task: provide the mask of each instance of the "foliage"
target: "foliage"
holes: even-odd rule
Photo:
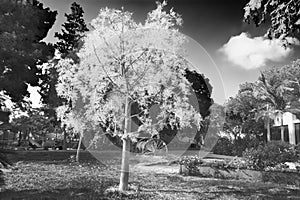
[[[253,92],[251,83],[245,83],[241,85],[237,95],[235,97],[231,97],[225,104],[226,110],[226,117],[224,127],[224,131],[229,134],[232,134],[234,137],[236,139],[244,134],[259,137],[263,134],[264,130],[264,125],[263,121],[256,121],[256,112],[252,112],[261,106],[260,101],[255,97]]]
[[[137,24],[132,18],[132,13],[123,10],[109,9],[100,9],[99,15],[91,23],[94,30],[90,31],[84,39],[84,44],[78,55],[80,59],[80,64],[69,58],[60,60],[58,64],[59,72],[59,83],[57,87],[58,94],[72,103],[72,107],[62,106],[59,111],[62,121],[67,125],[82,135],[84,131],[104,127],[103,131],[122,137],[123,143],[123,149],[122,170],[120,182],[120,190],[126,190],[128,186],[128,174],[124,171],[129,169],[129,154],[125,151],[130,149],[130,140],[136,141],[138,135],[143,131],[156,136],[159,130],[168,125],[175,128],[191,127],[192,124],[199,129],[202,118],[200,114],[189,102],[190,84],[185,77],[186,68],[191,68],[183,56],[179,56],[186,38],[177,31],[176,27],[181,24],[181,17],[171,9],[169,13],[163,10],[167,2],[157,3],[157,8],[149,13],[144,24]],[[141,112],[134,115],[143,124],[133,131],[131,127],[131,103],[137,103]],[[153,117],[150,112],[151,104],[159,107],[158,115]]]
[[[190,83],[195,94],[197,98],[200,113],[202,118],[206,118],[201,124],[201,128],[196,134],[194,139],[197,144],[203,143],[202,138],[206,135],[209,124],[210,119],[211,110],[216,105],[211,106],[213,103],[211,96],[212,87],[209,82],[209,79],[204,76],[204,74],[200,74],[195,71],[191,71],[186,68],[186,72],[185,76]],[[174,129],[170,126],[165,126],[162,130],[158,131],[159,133],[159,138],[164,141],[168,145],[172,141],[178,132],[178,130]],[[116,136],[112,137],[109,133],[104,135],[115,145],[121,148],[122,146],[122,138]],[[141,112],[138,104],[132,104],[131,109],[131,116]],[[138,125],[142,124],[137,118],[133,118],[134,123]],[[137,143],[141,143],[138,140]],[[132,143],[131,146],[135,146]],[[119,140],[118,142],[115,140]]]
[[[9,117],[11,113],[10,111],[6,110],[2,110],[0,106],[0,124],[1,122],[4,123],[9,123]]]
[[[67,17],[67,22],[66,22],[61,26],[63,26],[62,33],[55,32],[55,36],[59,39],[55,46],[58,50],[62,56],[64,58],[69,55],[73,52],[78,50],[80,46],[81,40],[83,39],[84,35],[85,32],[89,31],[89,30],[86,25],[84,20],[83,17],[84,12],[82,8],[78,3],[74,2],[71,6],[71,13],[69,14],[65,14],[66,19]],[[72,54],[74,55],[73,59],[76,59],[76,54]]]
[[[266,34],[267,37],[272,38],[278,38],[284,40],[286,45],[292,42],[289,37],[294,37],[299,32],[300,28],[300,2],[297,0],[288,0],[290,1],[282,0],[249,0],[248,4],[244,8],[245,11],[244,16],[245,21],[249,23],[252,21],[255,25],[259,26],[267,20],[265,19],[270,19],[271,24]]]
[[[29,134],[36,138],[40,138],[43,140],[45,140],[48,133],[58,132],[62,132],[59,126],[57,126],[55,119],[51,117],[46,116],[43,111],[39,110],[32,110],[28,112],[28,116],[21,116],[17,118],[14,118],[12,122],[13,131],[15,131],[19,132],[19,146],[23,140],[28,140],[29,138]]]
[[[286,74],[285,75],[285,79],[283,83],[286,98],[288,99],[288,106],[287,110],[291,112],[297,116],[299,119],[300,117],[300,108],[299,110],[300,104],[300,59],[293,61],[290,65],[286,65],[281,68],[282,73]]]
[[[195,93],[198,101],[199,109],[200,113],[203,118],[207,117],[210,113],[210,108],[213,103],[213,99],[211,97],[212,89],[213,89],[211,84],[209,83],[209,79],[205,77],[205,75],[204,74],[200,74],[195,71],[191,71],[188,69],[186,69],[186,73],[185,76],[187,79],[192,85],[191,85],[193,90]]]
[[[138,131],[147,130],[153,133],[153,128],[162,128],[167,123],[175,127],[182,127],[189,126],[192,121],[198,127],[201,119],[193,107],[188,104],[189,84],[185,77],[185,69],[189,67],[183,59],[170,54],[170,52],[177,51],[185,40],[177,32],[175,26],[180,24],[181,20],[172,9],[169,14],[162,10],[165,4],[158,4],[158,8],[149,13],[144,25],[136,24],[131,17],[132,13],[113,9],[101,9],[97,18],[91,22],[94,30],[89,33],[85,39],[85,44],[78,54],[81,60],[79,65],[68,59],[64,59],[59,62],[60,81],[57,88],[60,95],[72,101],[74,107],[78,106],[77,111],[69,114],[70,123],[76,128],[84,128],[88,119],[94,125],[108,126],[106,131],[113,130],[124,138],[129,137],[134,138],[137,132],[130,132],[124,133],[125,128],[124,124],[127,113],[123,110],[128,103],[137,102],[143,112],[139,115],[135,115],[143,124]],[[153,119],[149,115],[149,105],[154,104],[159,104],[161,111],[156,124],[152,124]],[[166,49],[150,49],[149,47],[156,44],[163,45]],[[83,114],[78,111],[84,104],[88,105]],[[85,119],[82,124],[78,124],[80,117]],[[150,34],[157,34],[154,41]],[[150,28],[157,28],[153,33]]]
[[[53,56],[54,50],[53,46],[42,41],[46,36],[55,21],[57,13],[56,11],[52,11],[48,8],[44,8],[42,4],[37,1],[23,5],[14,1],[1,1],[0,6],[0,55],[1,59],[0,70],[0,90],[10,97],[12,101],[21,104],[23,98],[29,96],[27,89],[29,84],[33,86],[39,86],[39,77],[41,74],[41,69],[37,66],[46,62]]]
[[[245,135],[247,136],[237,138],[232,140],[227,137],[221,137],[218,141],[216,145],[214,146],[213,151],[216,154],[234,156],[242,156],[243,153],[246,149],[251,148],[255,148],[262,142],[257,139],[248,135]]]
[[[243,152],[247,149],[252,148],[257,148],[259,145],[264,143],[265,142],[261,140],[263,139],[257,139],[257,138],[250,135],[247,135],[243,137],[240,137],[236,140],[233,141],[233,156],[242,156]]]
[[[298,116],[300,115],[299,104],[300,95],[299,90],[300,81],[299,78],[299,61],[295,61],[291,65],[287,65],[282,67],[275,67],[262,71],[258,80],[252,83],[245,83],[241,85],[237,95],[233,98],[230,98],[226,105],[227,111],[227,115],[225,127],[225,131],[237,135],[241,133],[254,135],[258,138],[262,138],[261,137],[265,127],[270,128],[272,121],[278,114],[282,114],[285,112],[290,112]]]
[[[243,158],[237,157],[232,158],[234,159],[228,160],[223,160],[221,161],[217,160],[213,162],[205,164],[207,165],[205,166],[209,166],[213,168],[224,170],[233,169],[233,170],[240,169],[246,169],[248,168],[247,163]]]
[[[203,165],[203,160],[197,156],[185,156],[181,158],[180,157],[179,164],[184,166],[187,170],[189,175],[192,175],[198,172],[198,168],[202,163]]]
[[[229,138],[225,137],[221,137],[223,138],[220,138],[214,147],[212,151],[213,151],[213,153],[221,155],[230,155],[230,156],[234,155],[233,153],[234,147],[232,142]]]
[[[199,171],[199,167],[204,166],[208,166],[217,169],[225,170],[230,169],[246,169],[248,168],[247,164],[248,164],[245,159],[239,157],[235,157],[232,159],[228,160],[222,160],[206,161],[202,159],[197,156],[185,156],[181,158],[180,157],[179,164],[184,166],[187,171],[189,175],[197,174]]]
[[[78,52],[81,43],[84,36],[84,33],[88,31],[88,29],[84,21],[83,16],[84,11],[80,5],[75,2],[71,6],[71,14],[64,13],[67,20],[63,25],[62,33],[55,32],[55,36],[60,40],[55,44],[55,48],[59,51],[57,57],[50,61],[49,61],[48,65],[45,69],[43,75],[43,83],[41,89],[41,94],[43,102],[50,108],[47,111],[50,116],[57,116],[54,109],[63,104],[64,100],[57,95],[56,86],[58,82],[58,74],[57,63],[59,59],[67,57],[77,62],[79,61],[76,52]]]
[[[226,166],[225,164],[225,169],[247,169],[248,167],[247,163],[243,158],[237,157],[235,157],[231,160],[227,161]]]
[[[259,170],[263,170],[267,168],[268,167],[274,167],[279,164],[283,164],[286,162],[293,162],[298,160],[299,158],[293,146],[287,143],[280,141],[272,141],[265,144],[266,145],[261,145],[256,148],[247,149],[243,154],[243,157],[246,159],[249,166],[251,168]]]

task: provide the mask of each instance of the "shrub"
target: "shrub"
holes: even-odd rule
[[[231,140],[225,137],[223,137],[219,139],[217,143],[214,147],[213,149],[213,153],[223,155],[233,155],[233,152],[234,148],[233,143],[230,141]]]
[[[240,137],[238,137],[237,140],[234,140],[233,145],[233,156],[242,156],[244,151],[247,149],[252,148],[257,148],[261,142],[256,138],[251,137],[251,136],[248,135],[242,138]]]
[[[213,150],[213,153],[222,155],[237,156],[242,156],[243,152],[248,148],[256,147],[259,145],[260,141],[258,139],[251,137],[247,136],[242,138],[240,137],[239,137],[235,140],[232,141],[226,137],[223,137],[219,139]]]
[[[279,164],[283,164],[286,162],[293,162],[298,160],[298,157],[295,148],[291,145],[287,143],[280,141],[271,141],[264,145],[260,145],[256,148],[247,149],[243,154],[243,156],[246,160],[249,167],[253,169],[261,170],[265,170],[268,167],[274,167]]]
[[[203,165],[203,160],[197,156],[186,156],[182,157],[179,161],[179,164],[184,166],[188,172],[189,175],[196,174],[198,171],[198,165],[199,167],[202,163]]]
[[[225,169],[244,169],[248,168],[248,166],[246,160],[242,158],[238,157],[234,157],[232,160],[228,161],[227,162],[225,166]]]

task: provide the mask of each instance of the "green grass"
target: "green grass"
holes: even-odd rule
[[[108,160],[101,163],[81,163],[81,164],[62,162],[20,162],[16,163],[16,169],[9,173],[4,173],[4,185],[0,186],[0,200],[13,199],[36,199],[53,200],[70,199],[74,200],[79,199],[85,200],[90,199],[171,199],[254,199],[300,199],[300,188],[286,185],[280,185],[272,183],[250,182],[231,180],[225,180],[184,176],[179,175],[176,173],[165,173],[163,165],[151,166],[152,170],[143,170],[143,168],[132,168],[130,176],[130,185],[131,191],[127,193],[121,194],[111,189],[107,192],[109,188],[116,188],[119,180],[119,160]],[[142,160],[148,161],[151,157],[147,160],[144,156]],[[156,161],[160,159],[152,159]]]

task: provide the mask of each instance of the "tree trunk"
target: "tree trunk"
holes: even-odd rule
[[[128,137],[126,137],[121,140],[123,141],[122,156],[121,172],[120,179],[119,190],[122,191],[128,190],[129,171],[129,167],[130,149],[130,141]],[[124,133],[125,135],[130,132],[130,116],[129,99],[130,98],[126,97],[125,107],[125,111],[124,112],[126,117],[125,120],[125,124]]]
[[[68,149],[66,147],[66,131],[64,126],[63,131],[63,142],[62,149],[64,150]]]
[[[80,136],[77,149],[76,156],[76,162],[79,162],[79,155],[82,141],[83,136],[80,132],[79,136]]]
[[[270,118],[267,118],[267,141],[268,143],[271,139],[271,135],[270,124]]]
[[[284,141],[284,126],[283,125],[279,128],[281,128],[281,141],[285,142]]]
[[[21,145],[22,137],[22,133],[23,132],[19,131],[18,144],[19,147]]]

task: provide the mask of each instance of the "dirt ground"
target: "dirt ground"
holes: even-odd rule
[[[130,184],[131,190],[127,193],[123,193],[113,192],[106,189],[118,187],[119,178],[120,160],[114,159],[104,161],[101,163],[87,163],[49,162],[22,162],[16,163],[16,169],[10,172],[4,173],[4,182],[0,187],[0,200],[21,199],[34,199],[53,200],[70,199],[74,200],[79,199],[183,199],[189,200],[194,199],[256,199],[276,199],[280,200],[289,199],[300,199],[300,188],[290,185],[283,185],[272,183],[254,182],[234,180],[223,180],[219,179],[184,176],[178,174],[179,166],[175,164],[168,165],[168,159],[164,159],[160,157],[142,156],[137,157],[133,157],[131,161]]]

